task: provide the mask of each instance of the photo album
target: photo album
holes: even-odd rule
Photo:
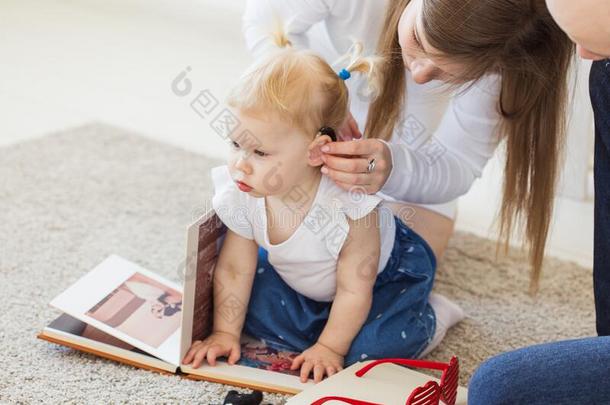
[[[137,367],[163,373],[178,374],[186,378],[210,381],[269,392],[296,395],[288,403],[312,403],[318,398],[348,389],[360,398],[370,398],[371,390],[382,389],[384,395],[393,395],[405,403],[405,395],[431,381],[442,388],[443,381],[395,364],[385,363],[374,368],[363,378],[356,378],[353,371],[367,365],[370,361],[359,362],[316,385],[312,380],[301,384],[298,370],[290,371],[291,360],[300,353],[279,351],[254,338],[243,336],[241,357],[237,364],[230,365],[220,359],[215,367],[205,364],[196,369],[181,363],[193,341],[205,339],[212,332],[213,312],[213,276],[215,264],[227,229],[214,212],[210,210],[188,227],[186,256],[181,286],[119,256],[111,255],[51,301],[50,305],[62,313],[37,335],[41,339]],[[466,389],[458,387],[456,403],[466,403]],[[226,311],[232,311],[231,305],[226,305]]]

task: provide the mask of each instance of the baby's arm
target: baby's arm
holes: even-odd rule
[[[354,338],[360,330],[368,316],[371,307],[373,287],[376,279],[379,261],[380,249],[380,240],[377,209],[359,220],[348,220],[350,227],[349,235],[340,254],[337,266],[337,288],[327,324],[317,341],[344,356],[348,351]]]
[[[203,360],[207,359],[208,363],[215,366],[216,358],[220,356],[228,356],[228,363],[233,364],[240,358],[240,339],[249,300],[258,257],[258,246],[255,241],[240,236],[232,231],[228,230],[217,261],[214,274],[214,321],[212,334],[203,341],[195,341],[192,345],[184,359],[184,364],[188,364],[193,360],[193,367],[198,368]]]
[[[355,336],[357,335],[368,316],[371,307],[373,287],[376,279],[379,261],[380,249],[380,241],[377,209],[359,220],[348,220],[350,228],[348,236],[340,254],[337,266],[337,288],[328,321],[316,344],[295,359],[292,368],[297,368],[301,364],[301,379],[306,380],[313,367],[315,382],[320,381],[324,374],[331,375],[343,367],[343,358],[347,353]]]
[[[258,246],[255,241],[240,236],[229,229],[223,244],[214,273],[214,320],[213,333],[220,332],[229,333],[239,337],[244,323],[258,258]]]

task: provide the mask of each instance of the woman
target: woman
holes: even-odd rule
[[[380,102],[370,107],[366,131],[369,140],[334,144],[327,158],[331,176],[346,185],[364,185],[369,192],[384,191],[393,178],[400,177],[405,180],[402,188],[391,189],[395,197],[411,201],[417,182],[412,181],[425,173],[434,182],[434,170],[415,164],[417,158],[411,149],[398,147],[395,136],[397,116],[405,106],[408,113],[414,95],[409,86],[414,81],[421,83],[436,77],[450,83],[497,74],[502,81],[493,108],[497,106],[497,131],[478,137],[479,141],[491,139],[494,133],[506,139],[507,154],[501,222],[505,237],[519,218],[523,219],[532,261],[532,287],[536,288],[547,233],[559,153],[562,143],[566,94],[566,74],[573,49],[552,19],[543,0],[476,0],[465,2],[450,0],[414,0],[389,3],[385,21],[368,18],[370,25],[381,24],[385,29],[379,40],[380,49],[395,57],[387,69],[391,74]],[[606,336],[533,347],[494,358],[479,369],[471,381],[469,402],[476,404],[608,403],[610,399],[608,340]],[[595,273],[598,332],[607,336],[609,330],[607,254],[609,211],[608,177],[610,133],[610,60],[595,62],[591,78],[592,92],[596,113],[596,260]],[[580,55],[597,58],[610,56],[608,0],[587,0],[575,3],[569,0],[547,0],[555,15],[573,38],[590,48],[581,47]],[[462,163],[475,149],[465,136],[473,133],[466,131],[464,137],[440,137],[450,154]],[[439,202],[457,196],[459,192],[442,194],[442,187],[429,186],[416,202]],[[450,103],[442,122],[453,117],[460,127],[478,121]],[[309,1],[313,9],[332,20],[340,2]],[[374,157],[383,176],[362,175]],[[388,151],[372,138],[388,139],[393,164],[388,164]],[[364,1],[356,2],[352,14],[336,14],[359,16],[358,9],[370,12]],[[356,164],[337,158],[336,154],[348,154]],[[408,96],[406,104],[401,98],[406,85]],[[332,24],[325,23],[328,34],[333,35]],[[345,27],[356,29],[362,25],[343,23]],[[445,172],[446,178],[454,182],[454,173]],[[434,223],[438,218],[433,215],[425,224]],[[412,72],[403,73],[403,61]],[[476,98],[472,98],[467,106],[476,105]],[[450,165],[442,156],[436,161]],[[304,29],[297,24],[295,31]]]
[[[345,52],[354,39],[363,41],[366,51],[385,55],[389,60],[383,69],[384,82],[379,97],[370,106],[366,97],[352,95],[361,94],[359,81],[349,83],[352,96],[351,110],[358,126],[365,129],[365,139],[331,144],[325,156],[326,173],[344,188],[360,187],[370,193],[378,192],[388,199],[394,200],[405,221],[430,244],[437,257],[441,258],[452,230],[456,204],[414,207],[413,203],[446,203],[467,192],[502,139],[506,139],[506,158],[504,195],[501,212],[501,231],[505,238],[522,218],[525,222],[525,236],[531,252],[532,288],[537,286],[549,224],[559,156],[562,145],[568,69],[574,47],[550,16],[543,0],[475,0],[456,4],[455,0],[356,0],[352,1],[326,0],[249,0],[244,17],[244,31],[249,47],[256,57],[273,47],[268,34],[277,20],[288,21],[286,29],[294,46],[308,46],[332,61]],[[352,122],[352,133],[357,132]]]
[[[607,379],[610,372],[610,255],[608,247],[610,240],[610,135],[610,3],[606,0],[585,0],[578,2],[570,0],[547,0],[549,9],[558,23],[578,45],[578,53],[582,58],[594,60],[590,75],[590,90],[595,119],[595,192],[594,263],[593,279],[598,337],[584,338],[532,346],[499,355],[488,360],[479,367],[470,381],[469,394],[469,403],[476,405],[522,404],[610,404],[610,384]]]

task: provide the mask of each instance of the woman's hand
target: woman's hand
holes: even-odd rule
[[[192,361],[192,368],[199,368],[205,358],[211,366],[216,365],[216,357],[227,356],[229,365],[235,364],[239,359],[241,354],[241,350],[239,338],[230,333],[222,332],[214,332],[209,337],[202,341],[197,340],[192,344],[183,361],[184,364],[190,364]]]
[[[300,376],[301,382],[306,383],[313,368],[314,376],[314,382],[316,383],[321,381],[325,374],[331,376],[339,371],[343,369],[344,360],[343,356],[335,352],[328,347],[319,343],[317,343],[306,350],[294,359],[291,366],[291,370],[295,370],[301,367]]]
[[[359,129],[356,121],[350,111],[344,126],[338,130],[338,141],[351,141],[355,139],[362,139],[362,134]]]
[[[334,180],[338,186],[348,191],[356,187],[364,191],[368,194],[373,194],[379,191],[388,179],[392,169],[391,153],[387,145],[379,139],[362,139],[360,140],[330,143],[321,148],[323,153],[322,158],[323,162],[322,173],[326,174]],[[367,170],[372,159],[375,159],[375,167],[369,174]]]

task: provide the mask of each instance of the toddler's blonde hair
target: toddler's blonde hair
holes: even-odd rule
[[[294,50],[282,27],[271,35],[278,50],[254,65],[243,75],[228,96],[227,104],[245,113],[257,116],[277,118],[300,130],[305,134],[313,138],[321,127],[328,127],[338,130],[345,122],[349,108],[348,90],[344,82],[327,62],[312,51],[304,50]],[[358,72],[366,74],[369,89],[374,98],[381,79],[377,66],[381,61],[381,57],[362,57],[362,46],[355,42],[351,54],[341,59],[351,58],[350,63],[344,68],[350,72]]]

